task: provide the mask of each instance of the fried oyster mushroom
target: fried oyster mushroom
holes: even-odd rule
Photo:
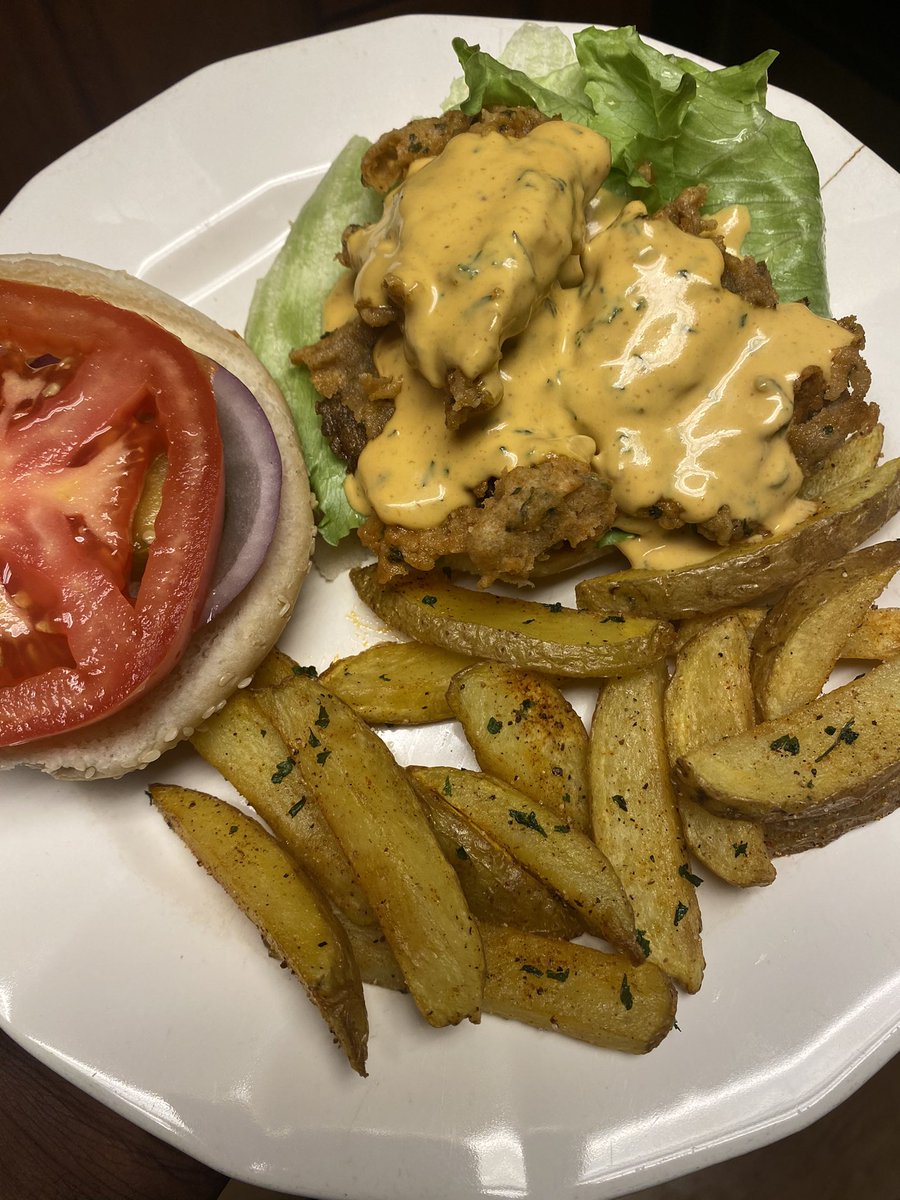
[[[445,443],[467,448],[502,413],[505,392],[514,391],[521,346],[579,292],[603,293],[608,280],[589,264],[597,228],[604,228],[593,201],[609,165],[602,139],[559,121],[548,135],[546,118],[532,109],[501,109],[472,118],[456,112],[411,123],[380,138],[363,160],[363,180],[386,195],[386,216],[373,227],[347,229],[340,259],[355,277],[355,312],[345,323],[291,357],[308,368],[322,398],[317,407],[332,448],[361,479],[374,442],[394,455],[398,397],[414,383],[431,404],[442,407]],[[597,546],[622,512],[654,522],[665,532],[688,527],[718,546],[768,532],[771,510],[756,511],[727,499],[699,517],[681,491],[665,486],[625,505],[609,446],[588,453],[580,416],[567,434],[524,452],[512,452],[477,479],[468,477],[456,501],[442,503],[440,520],[404,520],[403,512],[373,503],[358,536],[376,556],[382,583],[447,562],[466,565],[485,587],[495,580],[526,583],[562,550],[586,551]],[[866,399],[870,376],[862,356],[865,334],[853,316],[829,324],[828,344],[793,374],[793,388],[774,387],[772,404],[782,403],[775,425],[797,483],[816,470],[847,437],[873,429],[879,408]],[[687,189],[657,214],[623,212],[636,228],[673,231],[719,257],[714,288],[743,302],[742,320],[778,310],[779,301],[764,263],[728,250],[714,221],[702,214],[707,192],[700,186]],[[427,164],[443,159],[442,182],[420,190],[428,235],[406,232],[411,218],[399,208]],[[571,339],[598,354],[597,328],[618,321],[622,306],[593,309]],[[479,189],[484,205],[475,211],[476,240],[454,240],[454,211],[466,208],[465,190]],[[540,203],[516,208],[514,217],[495,216],[498,194],[512,195],[523,180],[540,192]],[[518,158],[507,153],[508,170],[484,166],[499,139],[524,143]],[[574,128],[577,141],[547,167],[547,147]],[[546,384],[570,369],[546,356]],[[385,356],[384,345],[403,342],[403,356]],[[503,278],[487,270],[487,258],[497,267],[503,245]],[[418,440],[418,426],[411,425],[404,436]],[[484,287],[473,304],[471,283]],[[641,375],[629,366],[628,385]]]

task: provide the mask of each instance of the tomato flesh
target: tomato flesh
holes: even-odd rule
[[[202,611],[218,547],[224,500],[222,450],[209,365],[154,322],[99,300],[45,287],[0,281],[0,745],[9,746],[78,728],[117,711],[161,679],[181,656]],[[150,464],[162,452],[169,463],[153,542],[140,581],[132,580],[132,522]]]

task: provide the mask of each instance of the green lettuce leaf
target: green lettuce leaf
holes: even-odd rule
[[[744,251],[766,262],[782,300],[807,299],[814,311],[826,316],[829,310],[824,253],[824,220],[817,167],[797,125],[773,115],[765,106],[768,69],[776,54],[768,51],[744,65],[711,71],[680,56],[663,54],[643,42],[633,27],[605,30],[590,28],[574,35],[577,64],[560,66],[557,47],[550,73],[529,76],[514,63],[539,63],[539,45],[548,33],[542,26],[525,26],[510,62],[505,51],[499,60],[457,38],[453,45],[462,66],[467,93],[459,106],[472,113],[485,104],[530,103],[546,113],[587,125],[609,138],[614,159],[608,186],[628,196],[642,199],[651,212],[675,197],[686,185],[707,184],[709,211],[734,203],[747,205],[753,226]],[[646,163],[654,168],[648,181]]]
[[[292,365],[288,356],[294,347],[314,342],[322,335],[322,306],[343,268],[334,259],[347,223],[370,223],[380,215],[381,198],[360,182],[360,161],[370,143],[365,138],[353,138],[342,150],[293,223],[284,244],[266,275],[257,282],[251,304],[244,336],[280,387],[293,414],[318,507],[318,532],[329,544],[336,545],[349,531],[359,526],[364,518],[349,505],[344,492],[346,465],[333,453],[322,432],[315,406],[318,396],[306,368]]]

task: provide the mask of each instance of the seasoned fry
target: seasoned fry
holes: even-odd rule
[[[362,600],[391,627],[428,644],[443,646],[477,658],[497,660],[528,669],[569,677],[595,677],[635,670],[664,657],[674,641],[674,629],[665,622],[643,618],[623,619],[616,615],[597,616],[562,607],[495,595],[453,585],[442,575],[405,579],[385,589],[376,582],[374,566],[350,570],[351,578]]]
[[[294,673],[280,684],[258,690],[258,700],[287,743],[306,787],[315,797],[347,855],[374,912],[402,968],[411,994],[428,1022],[436,1026],[454,1024],[466,1017],[478,1021],[484,970],[483,954],[477,929],[466,904],[457,876],[442,854],[409,781],[385,744],[355,712],[310,676]]]
[[[880,661],[884,661],[900,655],[900,608],[874,608],[865,614],[861,623],[844,644],[841,650],[841,658]]]
[[[774,819],[764,826],[766,842],[772,856],[790,855],[829,844],[846,833],[883,818],[900,806],[900,789],[892,780],[885,787],[875,789],[867,799],[839,812],[812,813],[805,817]]]
[[[841,648],[840,660],[858,660],[883,661],[900,655],[900,608],[872,608],[865,613],[860,624],[849,636]],[[679,650],[697,633],[726,612],[718,614],[706,615],[687,619],[679,623],[676,638],[675,651]],[[752,638],[770,610],[762,607],[741,607],[727,611],[740,619],[748,634]]]
[[[678,621],[674,651],[678,653],[694,637],[722,618],[734,616],[738,618],[751,640],[759,626],[767,615],[768,608],[760,606],[745,606],[727,609],[714,613],[695,616]]]
[[[685,843],[669,772],[664,733],[663,699],[667,676],[665,663],[638,673],[609,681],[600,693],[591,729],[590,768],[594,837],[621,879],[633,907],[638,933],[648,957],[690,993],[700,989],[704,966],[700,935],[701,921],[695,878],[689,869]]]
[[[583,833],[591,831],[587,773],[588,736],[583,723],[561,691],[545,676],[495,663],[486,663],[468,667],[454,676],[446,693],[449,706],[461,723],[481,769],[513,786],[529,797],[554,809],[559,817]]]
[[[674,769],[686,793],[717,812],[768,822],[785,818],[837,816],[867,802],[878,792],[900,779],[900,659],[895,659],[781,718],[764,723],[747,732],[690,752],[678,760]]]
[[[605,953],[595,948],[534,933],[482,924],[481,931],[487,964],[483,1012],[577,1039],[596,1046],[640,1055],[654,1049],[674,1026],[678,994],[668,977],[652,963],[635,964],[622,955]],[[402,991],[402,975],[385,940],[357,926],[348,931],[364,982]]]
[[[632,569],[586,580],[576,587],[577,605],[592,611],[671,619],[718,611],[736,606],[758,604],[761,599],[794,582],[864,542],[900,509],[900,458],[883,463],[864,478],[828,493],[817,513],[782,534],[730,547],[705,562],[672,570]]]
[[[358,924],[372,924],[376,919],[342,848],[316,802],[304,788],[287,745],[250,691],[238,692],[192,736],[191,741],[198,753],[227,779],[264,820],[291,855],[315,881],[333,905]]]
[[[312,666],[304,666],[298,663],[289,655],[275,647],[270,652],[259,666],[253,678],[252,687],[257,690],[279,684],[296,675],[317,677],[317,672]]]
[[[453,675],[473,663],[471,657],[440,647],[413,642],[381,642],[353,656],[334,661],[320,677],[323,683],[371,724],[419,725],[449,719],[453,714],[447,699],[447,688]]]
[[[487,963],[485,1011],[543,1029],[553,1030],[598,1046],[639,1054],[648,1052],[660,1043],[674,1025],[677,997],[670,979],[651,961],[636,965],[622,954],[608,954],[586,945],[566,943],[522,930],[481,927]]]
[[[450,767],[410,767],[408,771],[417,784],[442,797],[511,854],[569,904],[575,908],[586,929],[639,961],[642,957],[636,941],[632,911],[618,878],[607,860],[590,839],[567,824],[562,824],[556,814],[504,783],[481,773]]]
[[[338,919],[342,921],[362,978],[363,982],[387,989],[405,993],[409,992],[403,973],[383,933],[375,928],[364,928],[348,922],[338,914]],[[482,1001],[482,1011],[486,1010]]]
[[[360,975],[345,932],[314,885],[308,881],[278,842],[256,821],[241,810],[204,793],[172,785],[155,785],[150,788],[151,801],[205,869],[218,881],[259,930],[271,954],[282,961],[300,979],[356,1071],[365,1076],[368,1023]]]
[[[491,840],[476,826],[429,788],[420,786],[412,779],[430,824],[445,855],[456,871],[471,912],[478,919],[501,925],[509,925],[565,939],[577,936],[585,930],[575,913],[538,879],[527,871],[510,853]]]
[[[752,727],[754,720],[754,700],[750,678],[750,642],[740,617],[733,614],[708,623],[677,654],[674,673],[666,689],[664,710],[666,741],[670,763],[700,745],[708,744]],[[760,826],[753,823],[720,817],[688,797],[679,797],[679,807],[687,848],[701,863],[730,885],[745,887],[770,883],[776,877]]]
[[[750,642],[741,619],[735,615],[726,615],[708,623],[677,653],[673,674],[665,693],[665,730],[667,747],[672,760],[699,745],[707,744],[749,728],[754,724],[754,700],[750,677]]]
[[[879,543],[841,557],[790,587],[783,598],[772,608],[753,637],[751,675],[760,719],[770,721],[818,697],[840,656],[843,644],[900,566],[900,541]]]
[[[882,453],[884,437],[884,427],[879,422],[866,434],[859,434],[840,444],[831,455],[820,464],[816,471],[805,479],[800,490],[800,497],[807,500],[824,498],[830,492],[864,477],[875,468]]]

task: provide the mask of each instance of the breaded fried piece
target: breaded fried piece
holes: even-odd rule
[[[758,534],[766,533],[767,529],[758,522],[744,518],[734,518],[728,505],[723,505],[714,516],[703,522],[696,525],[696,530],[701,536],[722,546]],[[660,497],[654,504],[637,512],[637,516],[657,521],[660,527],[667,531],[673,531],[683,528],[686,523],[683,516],[683,508],[678,502],[670,498]]]
[[[777,307],[778,297],[765,263],[757,261],[750,256],[739,256],[727,251],[722,238],[714,234],[713,239],[723,254],[725,266],[721,285],[731,292],[741,296],[753,305],[770,308]],[[696,185],[685,189],[672,201],[655,215],[667,218],[681,230],[693,236],[710,235],[715,228],[715,221],[702,215],[702,208],[706,202],[708,190],[704,185]]]
[[[470,128],[473,119],[456,108],[438,117],[421,118],[383,134],[364,155],[361,167],[361,177],[363,184],[383,194],[387,192],[405,177],[410,164],[419,158],[432,157],[440,153],[451,137]]]
[[[453,368],[447,374],[447,390],[449,394],[449,400],[445,407],[445,418],[448,429],[459,430],[474,412],[485,412],[496,406],[498,399],[487,390],[481,379],[469,380],[459,368]]]
[[[493,106],[482,109],[472,126],[472,132],[485,133],[491,131],[500,132],[504,137],[521,138],[530,133],[533,129],[549,120],[556,120],[560,117],[549,118],[535,108],[526,106],[507,107]]]
[[[703,184],[684,188],[672,201],[657,212],[654,216],[664,216],[681,230],[693,236],[700,236],[715,229],[715,221],[702,216],[702,209],[707,200],[708,190]]]
[[[450,513],[437,527],[424,529],[386,526],[372,514],[359,532],[362,542],[377,556],[380,583],[451,561],[475,571],[482,587],[498,579],[524,583],[554,550],[584,547],[601,536],[616,520],[609,484],[575,459],[551,458],[539,464],[517,467],[499,478],[486,481],[472,503]],[[380,433],[392,413],[400,381],[378,377],[372,350],[384,328],[403,321],[402,297],[393,296],[388,285],[383,304],[368,309],[316,344],[293,352],[292,361],[307,365],[322,399],[317,406],[328,441],[353,472],[364,444]],[[849,436],[870,431],[879,418],[878,406],[865,400],[871,376],[861,356],[865,335],[853,316],[838,322],[853,334],[852,344],[836,352],[827,376],[818,368],[803,370],[795,386],[794,411],[788,430],[790,445],[805,476],[810,474]],[[400,182],[415,159],[440,154],[456,132],[496,130],[510,137],[522,137],[547,119],[536,110],[497,108],[470,118],[459,112],[413,122],[380,138],[364,160],[363,181],[382,192]],[[702,213],[708,190],[698,186],[686,189],[656,216],[668,218],[689,235],[712,237],[724,254],[722,286],[757,307],[774,308],[779,302],[765,263],[728,252],[712,221]],[[482,384],[451,368],[446,379],[445,409],[449,428],[460,428],[471,413],[487,406]],[[695,527],[699,534],[721,546],[767,531],[723,506],[712,518]],[[664,496],[640,514],[658,521],[663,530],[677,530],[685,524],[680,503]]]
[[[609,484],[582,462],[555,456],[532,466],[518,466],[486,486],[490,493],[475,505],[454,510],[438,526],[421,530],[385,525],[373,515],[358,532],[361,540],[378,558],[378,579],[383,584],[412,572],[431,571],[445,558],[463,558],[479,576],[479,585],[485,587],[499,579],[517,583],[528,582],[537,563],[546,559],[552,550],[562,547],[578,547],[601,536],[611,526],[616,512]]]
[[[392,401],[400,388],[400,380],[385,379],[377,373],[371,353],[381,331],[355,317],[333,331],[327,333],[315,343],[291,351],[290,359],[296,365],[304,365],[309,369],[314,386],[321,396],[315,408],[321,418],[323,434],[336,454],[347,462],[349,471],[355,471],[359,455],[367,442],[380,434],[393,412]]]
[[[835,352],[827,379],[819,367],[809,367],[801,373],[794,386],[794,411],[788,431],[788,440],[804,476],[808,476],[850,435],[869,433],[879,419],[879,405],[866,400],[871,374],[861,355],[866,343],[864,332],[854,315],[839,319],[838,323],[854,335],[853,342]],[[775,308],[778,303],[778,297],[765,263],[726,252],[721,238],[715,237],[726,261],[721,285],[757,307]],[[706,199],[707,188],[699,186],[686,189],[660,212],[686,232],[699,235],[709,231],[713,223],[703,218],[700,211]],[[729,512],[720,512],[715,518],[698,527],[698,532],[721,545],[765,531],[753,523],[733,518]],[[661,501],[655,507],[660,508],[660,524],[667,529],[679,528],[679,507],[674,501]]]
[[[852,434],[869,433],[879,419],[879,405],[865,399],[871,380],[871,372],[861,356],[865,343],[865,333],[853,315],[841,319],[838,323],[854,335],[853,342],[837,351],[832,360],[830,375],[827,380],[820,369],[811,367],[802,372],[794,387],[794,413],[788,432],[789,444],[805,476],[811,475],[818,465]]]
[[[483,109],[476,117],[469,116],[456,109],[449,110],[440,116],[416,119],[401,127],[383,134],[364,155],[361,167],[361,182],[384,195],[405,177],[410,165],[417,159],[439,155],[453,135],[470,129],[475,132],[496,131],[507,137],[522,137],[548,119],[537,109],[523,106],[514,108],[497,106]]]

